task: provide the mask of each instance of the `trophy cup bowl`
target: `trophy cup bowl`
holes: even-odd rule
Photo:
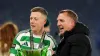
[[[41,49],[37,49],[29,50],[24,49],[22,50],[21,51],[18,56],[41,56]]]

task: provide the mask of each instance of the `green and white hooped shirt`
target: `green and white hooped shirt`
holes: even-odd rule
[[[10,56],[16,56],[18,48],[19,49],[30,49],[30,32],[29,31],[30,29],[26,30],[25,30],[18,33],[15,38],[13,42],[13,45],[11,49],[10,50]],[[47,56],[50,56],[51,54],[49,49],[52,48],[50,49],[54,50],[54,52],[57,47],[57,45],[54,38],[50,35],[49,34],[45,34],[45,37],[43,42],[44,46],[48,46],[51,47],[48,49]],[[34,44],[34,48],[37,49],[39,46],[40,40],[41,42],[41,37],[39,36],[37,36],[33,34],[34,39],[33,37]]]

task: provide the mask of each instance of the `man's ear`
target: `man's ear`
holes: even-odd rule
[[[75,25],[75,21],[72,21],[71,23],[72,29]]]
[[[47,21],[47,20],[48,19],[44,20],[44,25],[46,25]]]

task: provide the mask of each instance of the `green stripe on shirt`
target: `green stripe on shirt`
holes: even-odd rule
[[[13,48],[11,48],[10,51],[10,53],[17,54],[17,50],[16,50]]]
[[[30,42],[30,37],[28,36],[22,36],[21,40],[19,41],[26,41]],[[41,39],[36,37],[33,38],[34,43],[40,43]],[[48,40],[44,40],[43,42],[44,44],[49,46],[50,45],[50,41]]]

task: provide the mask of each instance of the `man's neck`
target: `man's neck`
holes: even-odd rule
[[[45,31],[43,30],[39,30],[41,31],[33,31],[33,34],[38,36],[42,36],[43,32]]]

